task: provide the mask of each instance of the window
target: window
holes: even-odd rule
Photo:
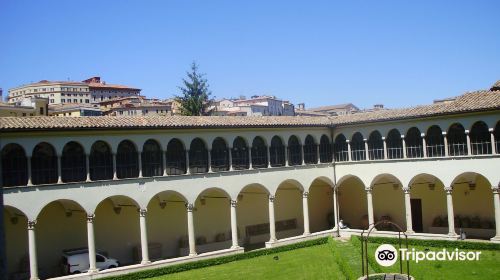
[[[323,134],[320,140],[320,148],[319,146],[320,154],[320,161],[321,163],[325,163],[332,162],[333,158],[332,149],[332,145],[331,145],[329,137]]]
[[[491,142],[489,130],[487,125],[484,122],[480,121],[475,123],[472,127],[470,134],[471,150],[471,154],[475,155],[488,154],[492,154],[491,147]]]
[[[379,160],[384,158],[384,151],[383,142],[381,134],[377,131],[373,131],[370,135],[368,141],[368,147],[369,159],[372,160]]]
[[[270,157],[271,166],[275,167],[276,166],[284,166],[285,164],[285,147],[280,137],[276,136],[274,136],[271,141],[270,153],[271,159]]]
[[[257,136],[258,137],[255,137],[252,143],[251,153],[252,165],[253,168],[267,168],[268,166],[267,148],[264,141],[261,137]]]
[[[166,167],[168,175],[178,175],[186,173],[186,153],[183,145],[181,141],[177,139],[173,139],[168,142],[166,157]]]
[[[407,157],[410,158],[418,158],[423,157],[423,144],[421,134],[419,129],[415,127],[411,127],[407,132],[405,136],[405,140]]]
[[[448,142],[449,155],[452,156],[456,156],[467,155],[467,143],[465,131],[464,127],[460,124],[457,123],[450,126],[449,130],[447,134]]]
[[[212,171],[216,172],[229,170],[228,149],[226,143],[222,138],[218,137],[213,141],[211,153],[211,161]]]
[[[54,103],[54,99],[50,99],[50,103]]]
[[[160,145],[156,141],[150,139],[150,140],[146,141],[143,147],[142,155],[141,155],[143,174],[144,177],[160,176],[163,175],[162,152]]]
[[[190,165],[189,166],[192,173],[204,173],[208,171],[208,152],[204,143],[200,138],[196,138],[191,142],[189,154],[189,161]]]
[[[77,99],[73,99],[73,103],[78,103],[78,100]]]
[[[233,169],[237,170],[248,169],[249,167],[248,152],[248,148],[245,141],[242,137],[238,137],[234,140],[233,144],[233,147],[231,151],[232,155],[232,159]]]
[[[442,157],[445,155],[444,150],[444,141],[443,137],[442,132],[439,126],[433,125],[435,126],[432,126],[428,129],[426,137],[427,155],[429,157]]]
[[[26,113],[22,113],[22,116],[26,116]]]
[[[305,140],[304,147],[303,146],[304,152],[304,162],[307,164],[314,164],[318,162],[318,158],[317,154],[318,150],[317,151],[317,146],[314,141],[314,138],[310,135],[308,135]]]
[[[86,98],[85,103],[89,103],[89,100],[87,99]]]
[[[96,254],[96,262],[105,262],[105,258],[102,256],[98,254]]]
[[[50,144],[46,143],[40,143],[35,147],[33,151],[31,160],[32,174],[32,180],[33,184],[47,184],[56,183],[58,179],[58,163],[56,153],[54,149]]]
[[[104,180],[113,178],[113,158],[112,154],[111,149],[105,142],[101,141],[96,141],[92,146],[90,155],[89,160],[90,176],[91,180]]]
[[[366,154],[365,149],[363,136],[358,132],[353,135],[351,143],[351,156],[353,161],[365,160],[366,158]]]
[[[301,165],[302,163],[302,153],[301,149],[302,149],[301,145],[297,137],[296,136],[292,136],[289,138],[288,145],[289,164],[293,166],[294,165]]]
[[[65,103],[65,99],[61,99],[61,103]]]
[[[397,129],[392,129],[388,134],[386,141],[387,151],[387,158],[392,159],[404,158],[403,157],[403,147],[402,142],[401,135]]]
[[[118,178],[134,178],[138,177],[139,172],[138,167],[138,156],[136,148],[134,144],[131,141],[125,140],[119,144],[117,151],[116,158],[116,170]]]
[[[27,171],[27,158],[25,154],[24,150],[20,145],[16,144],[8,144],[2,149],[1,156],[2,170],[3,186],[5,187],[26,185],[28,180]]]
[[[61,160],[62,182],[77,182],[86,180],[86,157],[82,146],[75,142],[70,142],[64,146],[62,154]]]
[[[39,110],[40,115],[44,115],[44,108],[42,107],[40,107]]]

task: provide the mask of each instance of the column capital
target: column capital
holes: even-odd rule
[[[273,195],[269,195],[269,201],[273,203],[274,203],[275,199],[275,196]]]
[[[145,217],[147,213],[147,208],[142,208],[138,210],[140,211],[139,212],[141,217]]]
[[[451,187],[445,187],[444,190],[448,195],[451,195],[453,190],[453,188]]]
[[[491,133],[494,133],[494,128],[490,128],[487,130]]]
[[[363,141],[366,142],[369,140],[365,138],[364,137]]]
[[[383,136],[380,138],[384,141],[387,139],[385,138],[387,137]]]
[[[95,214],[93,213],[91,214],[87,214],[87,222],[89,223],[93,223],[95,218]]]
[[[308,198],[309,194],[309,192],[305,191],[302,193],[303,198]]]
[[[403,139],[405,139],[405,135],[403,134],[400,135],[401,139],[405,140]]]
[[[349,143],[352,142],[348,139],[346,139],[346,143]]]
[[[230,200],[230,203],[231,207],[236,207],[237,205],[237,200]]]
[[[423,138],[426,136],[425,133],[421,133],[420,136]]]
[[[194,209],[194,204],[192,203],[186,203],[186,208],[188,212],[192,212]]]
[[[443,136],[446,136],[447,134],[446,130],[445,132],[444,130],[442,133]]]
[[[371,187],[365,187],[365,191],[368,193],[371,193],[373,188]]]
[[[494,194],[495,193],[499,193],[500,191],[500,184],[496,186],[492,186],[491,188]]]
[[[28,228],[28,230],[34,230],[37,222],[36,218],[35,220],[28,220],[27,226]]]
[[[409,188],[411,187],[406,187],[402,188],[402,189],[405,194],[410,194],[411,189]]]

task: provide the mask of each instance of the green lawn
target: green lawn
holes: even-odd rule
[[[170,274],[151,279],[277,279],[355,279],[361,275],[360,244],[358,240],[331,240],[326,244],[320,245],[232,262],[225,264]],[[434,279],[494,279],[500,275],[500,250],[482,250],[481,260],[474,262],[446,261],[422,261],[417,264],[413,262],[410,266],[411,274],[419,280]],[[377,265],[370,265],[370,272],[397,272],[398,265],[388,268],[384,268]],[[369,250],[373,254],[378,244],[369,244]],[[425,249],[425,247],[415,246],[416,249]],[[442,248],[426,248],[432,250],[439,250]]]

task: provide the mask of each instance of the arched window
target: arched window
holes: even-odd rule
[[[392,129],[388,134],[386,141],[387,151],[387,157],[390,159],[394,159],[403,158],[403,149],[401,135],[397,129]]]
[[[494,132],[496,151],[497,154],[500,154],[500,121],[496,124]]]
[[[163,175],[162,151],[160,145],[154,140],[150,139],[144,143],[141,157],[142,165],[142,175],[145,177],[159,176]]]
[[[204,173],[208,171],[208,151],[206,147],[204,142],[199,138],[195,138],[191,143],[190,147],[189,156],[189,165],[191,173]]]
[[[229,170],[229,158],[228,149],[225,140],[219,137],[212,142],[211,159],[212,171],[216,172]]]
[[[449,152],[449,156],[456,156],[467,155],[467,141],[464,127],[460,124],[458,123],[454,123],[456,124],[451,125],[448,131],[447,135]]]
[[[308,135],[305,140],[304,143],[304,162],[307,164],[316,164],[318,161],[317,145],[315,143],[314,138],[310,135]]]
[[[332,152],[332,146],[330,142],[330,140],[327,135],[322,135],[322,136],[320,140],[320,162],[323,163],[327,163],[332,162],[333,157]]]
[[[474,124],[470,132],[471,150],[472,155],[492,154],[491,147],[491,140],[489,131],[487,126],[484,122],[480,121],[475,123]]]
[[[297,165],[301,165],[302,163],[302,155],[301,148],[302,148],[298,139],[296,136],[293,135],[289,138],[288,143],[289,163],[292,166]]]
[[[270,152],[270,162],[272,167],[284,166],[285,164],[285,147],[282,142],[281,138],[277,136],[274,136],[271,141]]]
[[[54,149],[50,144],[46,143],[40,143],[34,148],[31,160],[32,174],[32,184],[45,184],[56,183],[58,179],[57,155]]]
[[[405,140],[407,156],[409,158],[418,158],[423,157],[423,144],[422,140],[421,133],[418,128],[414,127],[411,127],[407,132],[405,136]]]
[[[113,178],[113,157],[111,149],[108,144],[102,141],[96,141],[92,146],[89,159],[90,176],[91,180],[108,180]]]
[[[20,145],[16,144],[7,144],[2,150],[1,157],[2,169],[3,187],[17,186],[21,186],[26,185],[28,180],[27,169],[27,158],[25,154],[24,150]]]
[[[247,169],[249,168],[248,149],[248,148],[245,141],[242,137],[238,137],[234,140],[233,144],[232,153],[232,159],[233,169],[238,170]]]
[[[364,141],[362,134],[358,132],[353,135],[351,143],[351,157],[353,161],[367,160],[366,159],[366,155]]]
[[[335,139],[334,145],[335,161],[341,162],[342,161],[348,161],[349,159],[348,148],[348,144],[346,138],[343,134],[339,134]]]
[[[377,131],[373,131],[370,135],[368,141],[368,145],[369,159],[372,160],[376,160],[383,159],[384,157],[384,151],[383,142],[381,134]]]
[[[186,152],[183,145],[181,141],[177,139],[173,139],[169,141],[167,146],[166,157],[166,169],[168,175],[178,175],[185,174],[187,169],[186,168]]]
[[[252,159],[252,167],[255,168],[267,168],[268,166],[267,148],[264,141],[261,137],[257,136],[258,137],[255,137],[252,143],[251,153]]]
[[[86,158],[83,147],[79,144],[75,142],[69,142],[64,146],[61,159],[61,178],[63,182],[77,182],[86,180]]]
[[[427,134],[425,137],[426,140],[427,154],[428,157],[442,157],[445,155],[444,150],[444,142],[442,132],[439,126],[433,125],[427,130]]]
[[[135,146],[132,142],[128,140],[123,140],[119,145],[117,150],[116,159],[116,170],[118,178],[134,178],[138,177],[139,172],[138,167],[138,154]]]

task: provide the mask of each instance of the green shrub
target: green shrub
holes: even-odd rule
[[[340,252],[341,251],[337,245],[337,244],[331,237],[328,241],[328,243],[330,250],[331,250],[334,257],[335,261],[338,265],[340,270],[344,276],[348,279],[357,279],[358,277],[356,273],[354,273],[345,258],[344,259]]]
[[[313,246],[325,244],[329,241],[329,236],[317,239],[273,248],[253,251],[210,259],[203,260],[180,264],[168,266],[156,269],[146,270],[122,275],[103,278],[110,280],[135,280],[155,277],[163,275],[181,272],[194,269],[223,264],[235,261],[253,258],[261,256],[275,254],[281,252],[288,251]]]

